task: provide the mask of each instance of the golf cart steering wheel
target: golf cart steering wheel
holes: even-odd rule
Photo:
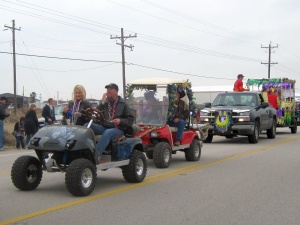
[[[94,123],[99,124],[103,124],[105,121],[105,119],[103,111],[97,110],[99,109],[91,108],[87,108],[85,111],[85,115],[88,120],[91,120],[92,119]]]

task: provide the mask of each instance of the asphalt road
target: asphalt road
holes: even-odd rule
[[[212,144],[204,144],[201,158],[199,162],[186,162],[183,153],[174,154],[170,167],[166,169],[157,169],[151,160],[148,160],[148,171],[146,179],[141,184],[129,184],[123,179],[121,170],[116,168],[105,171],[98,171],[97,186],[89,197],[74,197],[66,190],[63,173],[44,173],[41,184],[36,190],[28,192],[20,191],[13,186],[10,177],[10,169],[15,159],[22,155],[35,155],[31,150],[10,150],[0,153],[0,225],[9,224],[36,225],[73,224],[163,224],[167,225],[188,224],[220,225],[218,224],[273,225],[281,224],[290,225],[300,224],[300,147],[300,133],[293,134],[286,128],[280,128],[275,139],[267,139],[265,134],[262,134],[258,144],[249,144],[246,137],[240,137],[232,139],[226,139],[222,137],[214,137]]]

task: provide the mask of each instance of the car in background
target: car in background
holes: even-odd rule
[[[55,105],[54,108],[56,120],[54,124],[59,125],[61,124],[64,119],[63,112],[64,108],[66,105],[67,104],[64,104],[60,105]],[[42,128],[44,125],[45,120],[44,117],[40,117],[42,118],[38,118],[39,126],[39,128]]]

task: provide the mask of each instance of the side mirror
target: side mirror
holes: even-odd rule
[[[211,103],[205,103],[205,108],[211,108]]]
[[[261,107],[261,108],[265,108],[269,107],[269,103],[267,102],[262,102]]]

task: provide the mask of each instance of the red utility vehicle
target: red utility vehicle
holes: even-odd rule
[[[136,119],[136,123],[134,127],[136,130],[134,136],[142,139],[142,142],[145,148],[146,154],[149,159],[153,159],[156,167],[161,168],[166,168],[170,165],[172,154],[176,154],[179,151],[184,153],[187,161],[199,161],[201,154],[202,140],[201,135],[201,131],[196,122],[193,126],[192,121],[195,122],[196,114],[197,109],[193,100],[193,94],[191,88],[191,83],[182,79],[162,78],[153,78],[151,79],[144,79],[132,81],[127,86],[127,90],[126,99]],[[168,126],[166,122],[171,119],[177,103],[175,97],[175,93],[178,88],[184,89],[189,103],[191,117],[186,122],[186,124],[181,141],[179,146],[174,146],[174,140],[176,140],[176,134],[177,128]],[[152,102],[146,101],[146,97],[150,95],[155,98]],[[151,107],[152,110],[148,110],[151,113],[146,113],[147,107]]]

